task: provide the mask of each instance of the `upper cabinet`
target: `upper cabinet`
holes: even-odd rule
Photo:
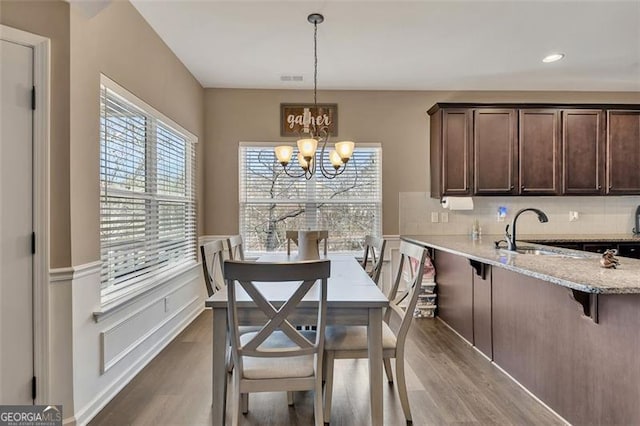
[[[640,105],[623,105],[469,104],[437,104],[428,111],[431,117],[431,196],[437,198],[448,195],[598,195],[611,194],[640,195]]]
[[[517,124],[517,118],[516,111],[512,109],[476,109],[474,113],[473,131],[474,173],[474,195],[508,195],[517,193],[517,142],[516,138]]]
[[[640,111],[625,111],[609,110],[607,116],[607,194],[640,194]]]
[[[552,109],[525,109],[519,111],[519,171],[520,193],[534,195],[556,195],[560,193],[560,128],[559,111]]]
[[[471,142],[470,138],[471,128],[471,112],[466,109],[449,109],[441,110],[431,118],[431,165],[432,177],[431,182],[432,194],[445,195],[470,195],[471,187],[470,183],[471,175],[470,163],[471,159]]]
[[[562,193],[569,195],[599,195],[603,194],[605,159],[604,132],[604,115],[602,110],[564,109],[562,113],[562,153],[563,158],[562,167]]]

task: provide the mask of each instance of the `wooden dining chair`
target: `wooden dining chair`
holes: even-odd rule
[[[206,289],[209,297],[219,290],[225,285],[223,276],[222,275],[222,269],[224,260],[225,244],[224,240],[216,240],[200,245],[202,264]]]
[[[361,264],[363,268],[377,285],[381,288],[380,279],[384,257],[386,242],[383,238],[380,238],[368,235],[365,238],[364,256]]]
[[[233,376],[233,395],[234,409],[231,424],[238,425],[240,413],[249,410],[241,395],[256,392],[291,391],[311,390],[315,391],[314,402],[315,425],[323,425],[322,390],[322,363],[327,303],[327,280],[330,274],[330,261],[326,260],[289,263],[259,263],[227,260],[224,264],[224,274],[228,291],[228,309],[232,354],[235,366]],[[260,331],[241,334],[237,312],[237,291],[241,288],[252,299],[265,322]],[[317,331],[313,332],[297,330],[289,318],[295,314],[302,302],[306,309],[315,306],[315,320]],[[263,285],[285,287],[284,292],[289,295],[283,304],[276,306],[267,300],[254,281],[259,281]],[[301,301],[309,293],[315,296],[311,301]]]
[[[406,385],[404,358],[406,336],[410,327],[420,290],[425,261],[427,257],[427,249],[407,242],[402,241],[400,245],[400,259],[397,273],[389,295],[390,302],[389,307],[385,312],[383,326],[383,357],[385,370],[390,384],[393,380],[390,359],[395,357],[398,391],[402,407],[407,421],[412,421]],[[355,359],[368,357],[367,326],[328,326],[326,330],[325,345],[325,360],[324,371],[325,377],[324,418],[326,422],[330,421],[332,398],[334,359]],[[401,281],[406,283],[405,291],[399,291]],[[403,274],[404,268],[411,268],[411,274]],[[403,277],[411,277],[407,282]]]
[[[291,255],[291,242],[298,245],[298,230],[287,230],[285,234],[287,243],[287,255]],[[318,230],[318,244],[323,241],[323,252],[326,257],[328,250],[328,234],[329,234],[328,230]]]
[[[245,260],[243,245],[243,239],[241,235],[235,235],[230,237],[226,240],[229,254],[229,260]]]

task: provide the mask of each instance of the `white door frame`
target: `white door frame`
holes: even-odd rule
[[[36,107],[33,118],[33,197],[34,231],[36,235],[36,253],[34,257],[33,289],[34,341],[34,374],[37,380],[36,404],[48,404],[50,392],[49,384],[49,241],[49,157],[50,101],[50,39],[10,27],[0,24],[0,39],[34,48],[34,82],[36,94]]]

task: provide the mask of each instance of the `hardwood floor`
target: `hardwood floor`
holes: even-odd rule
[[[437,320],[422,319],[413,321],[407,341],[407,386],[415,425],[488,424],[547,425],[563,423],[445,326]],[[90,425],[210,425],[211,383],[211,311],[206,310],[161,353],[94,418]],[[337,360],[331,425],[369,425],[368,373],[366,360]],[[294,407],[287,406],[286,393],[251,394],[249,412],[243,419],[245,425],[305,425],[313,423],[313,400],[310,392],[296,392]],[[385,380],[384,399],[385,425],[401,425],[405,423],[397,392]]]

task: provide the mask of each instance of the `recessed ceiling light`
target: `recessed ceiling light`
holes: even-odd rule
[[[542,61],[545,63],[549,63],[558,61],[564,58],[566,54],[562,53],[553,53],[555,54],[551,54],[543,58]]]

